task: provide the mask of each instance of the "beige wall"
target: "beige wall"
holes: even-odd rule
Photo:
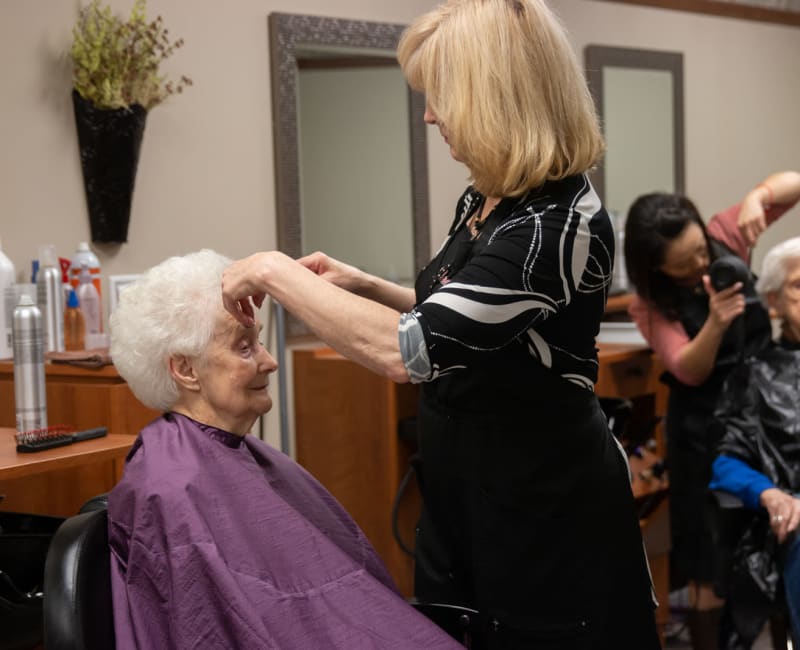
[[[172,32],[187,41],[168,66],[172,71],[193,77],[194,88],[154,110],[149,116],[139,168],[128,244],[116,247],[97,247],[105,275],[137,273],[168,256],[210,246],[235,258],[276,244],[269,78],[267,14],[280,11],[404,23],[433,4],[430,0],[233,0],[149,0],[151,15],[162,14]],[[685,69],[687,190],[706,214],[730,204],[772,170],[799,167],[800,29],[590,0],[553,0],[580,54],[588,43],[683,51]],[[5,252],[25,273],[39,243],[54,243],[60,255],[69,256],[77,243],[89,235],[70,99],[69,67],[65,58],[78,5],[74,0],[1,0],[0,7],[0,234]],[[451,220],[452,206],[466,179],[466,171],[451,161],[436,133],[429,133],[432,247],[437,248]],[[796,209],[764,239],[767,244],[800,231]],[[276,410],[265,420],[269,440],[276,440],[278,421]],[[112,6],[129,11],[130,0],[112,0]]]

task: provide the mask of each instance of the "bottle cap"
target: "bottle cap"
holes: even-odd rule
[[[51,266],[58,266],[58,262],[56,254],[55,245],[53,244],[48,244],[39,246],[39,261],[40,267]]]
[[[89,252],[90,250],[88,243],[88,242],[83,241],[85,242],[79,242],[77,249],[78,251],[83,252]]]
[[[78,308],[80,305],[79,301],[78,296],[74,288],[70,290],[67,303],[67,307],[72,308]]]
[[[18,306],[32,306],[36,304],[31,298],[28,294],[22,293],[19,299]]]

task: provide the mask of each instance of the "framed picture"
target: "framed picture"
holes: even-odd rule
[[[109,314],[113,313],[115,309],[119,299],[120,292],[124,289],[126,285],[138,279],[141,275],[137,274],[129,274],[127,275],[115,275],[109,276]]]

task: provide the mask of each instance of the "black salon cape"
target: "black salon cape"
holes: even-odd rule
[[[716,413],[723,433],[718,449],[721,454],[741,460],[766,476],[779,488],[795,493],[800,491],[800,349],[783,341],[750,359],[730,375],[722,392]],[[775,600],[779,597],[781,550],[769,524],[768,513],[763,508],[746,521],[744,531],[736,544],[725,588],[730,601],[732,621],[739,638],[755,638],[774,607]]]

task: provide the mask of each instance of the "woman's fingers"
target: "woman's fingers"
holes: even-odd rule
[[[771,499],[767,507],[770,518],[770,526],[779,542],[783,543],[789,534],[793,531],[797,529],[800,524],[800,501],[790,495],[784,493],[777,498]]]
[[[255,255],[233,263],[223,272],[222,285],[223,306],[238,321],[247,327],[255,325],[255,315],[254,308],[260,308],[266,296],[265,292],[255,286],[253,279],[257,277],[258,261]]]
[[[741,292],[743,285],[741,282],[737,282],[730,287],[716,292],[711,285],[709,276],[705,275],[703,279],[706,290],[709,296],[709,311],[720,325],[727,326],[735,318],[744,312],[745,308],[745,300],[744,296]]]
[[[795,531],[800,525],[800,500],[796,498],[791,498],[791,504],[790,513],[787,519],[787,524],[786,528],[788,533]]]

